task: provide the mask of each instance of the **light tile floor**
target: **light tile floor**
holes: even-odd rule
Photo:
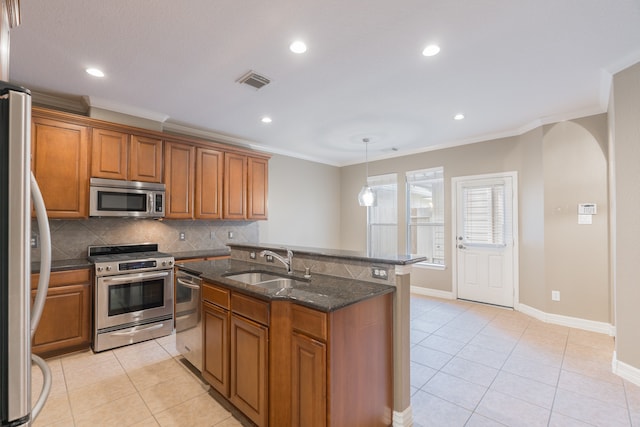
[[[464,301],[450,301],[412,295],[411,304],[411,399],[415,426],[453,427],[458,426],[538,426],[561,427],[586,426],[640,426],[640,388],[611,373],[611,363],[614,347],[613,338],[606,335],[544,323],[518,312]]]
[[[415,427],[538,426],[561,427],[586,426],[640,426],[640,388],[611,373],[613,339],[605,335],[543,323],[518,312],[472,303],[411,296],[411,397]],[[48,360],[54,375],[52,394],[34,426],[78,427],[89,426],[199,426],[235,427],[243,424],[207,393],[207,387],[180,361],[174,335],[96,354],[87,351]],[[41,375],[34,369],[34,395],[40,389]]]
[[[58,427],[135,426],[141,427],[160,426],[190,427],[201,426],[230,427],[243,426],[241,422],[233,417],[230,411],[218,403],[208,392],[208,386],[181,362],[181,358],[175,347],[175,335],[95,354],[90,350],[47,360],[53,375],[52,391],[44,408],[34,424],[35,427],[52,426]],[[42,374],[34,367],[33,372],[33,395],[39,394],[42,382]]]

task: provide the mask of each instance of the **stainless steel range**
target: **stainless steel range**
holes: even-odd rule
[[[173,330],[174,292],[173,267],[175,258],[169,254],[158,252],[158,245],[153,243],[128,245],[90,246],[88,250],[88,259],[94,263],[95,273],[94,300],[94,332],[93,349],[97,352],[171,334]]]

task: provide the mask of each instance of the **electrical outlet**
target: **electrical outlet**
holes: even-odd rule
[[[274,257],[271,255],[267,255],[265,256],[266,262],[271,263],[275,262],[274,261]]]
[[[256,258],[256,253],[254,252],[250,252],[249,257],[251,258],[249,259],[255,260]]]
[[[210,234],[210,239],[215,239],[216,237],[215,231],[211,231]]]
[[[39,242],[38,235],[36,234],[32,234],[30,240],[30,244],[31,248],[38,248],[39,246]]]
[[[553,301],[560,301],[560,291],[552,291],[551,293],[551,297]]]
[[[186,240],[186,236],[185,232],[181,231],[180,233],[179,231],[179,239],[180,241],[184,241]]]
[[[233,239],[234,238],[234,234],[233,231],[229,231],[228,233],[228,237],[229,239]]]
[[[388,278],[388,272],[387,268],[381,267],[372,267],[372,278],[379,279],[387,280]]]

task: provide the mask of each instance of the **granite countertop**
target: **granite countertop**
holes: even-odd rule
[[[229,256],[230,252],[229,248],[223,248],[221,249],[212,249],[178,252],[172,253],[176,261],[187,259],[200,258],[214,257]],[[93,264],[85,258],[78,259],[56,260],[52,261],[51,270],[52,272],[59,271],[74,270],[79,269],[92,268]],[[40,271],[40,262],[31,262],[31,273],[37,273]]]
[[[282,252],[287,249],[291,250],[295,253],[317,257],[334,258],[387,264],[396,265],[407,265],[416,263],[426,261],[426,257],[401,254],[394,255],[390,254],[369,254],[365,252],[320,248],[292,246],[288,245],[264,244],[238,243],[228,243],[228,247],[243,249],[254,249],[258,251],[265,249]]]
[[[183,264],[177,263],[176,266],[180,269],[199,276],[218,285],[268,301],[277,300],[289,300],[301,305],[326,312],[330,312],[369,298],[390,293],[396,291],[393,286],[318,274],[312,274],[311,279],[305,279],[302,272],[296,271],[290,277],[283,268],[277,268],[255,263],[229,259],[198,262],[192,262]],[[273,272],[296,280],[290,288],[270,288],[247,284],[225,277],[230,274],[250,271],[262,271]]]

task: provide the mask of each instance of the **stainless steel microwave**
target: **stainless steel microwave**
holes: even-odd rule
[[[95,178],[90,178],[90,216],[99,217],[123,217],[146,218],[161,218],[165,216],[165,184]]]

